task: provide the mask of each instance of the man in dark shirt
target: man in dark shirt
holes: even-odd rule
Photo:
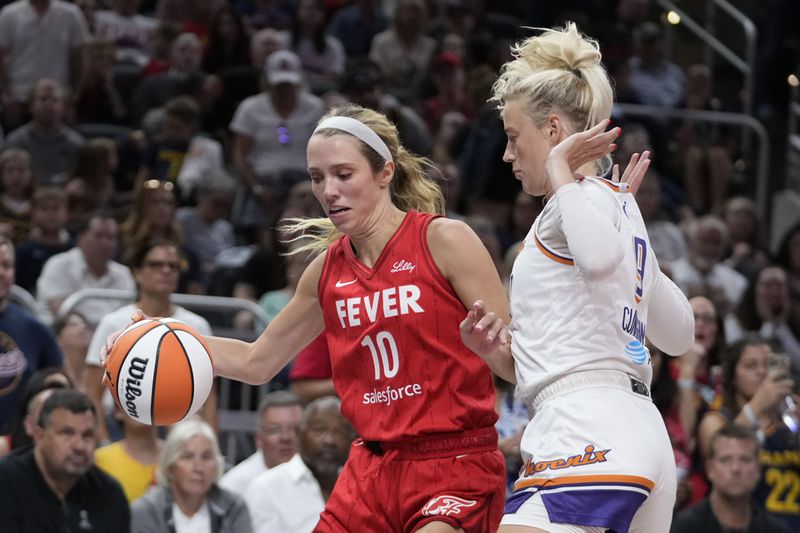
[[[39,532],[43,533],[114,532],[128,533],[130,516],[127,501],[118,483],[93,465],[93,455],[96,440],[96,417],[93,403],[85,394],[69,389],[55,391],[43,404],[39,417],[39,424],[34,433],[34,446],[0,460],[0,531],[8,533]]]
[[[779,521],[767,515],[764,510],[753,503],[753,494],[759,481],[760,473],[759,455],[760,444],[754,433],[746,428],[732,424],[721,428],[712,438],[709,448],[709,456],[706,462],[707,475],[712,484],[712,489],[709,496],[694,506],[678,514],[672,524],[671,533],[789,533],[788,528]]]

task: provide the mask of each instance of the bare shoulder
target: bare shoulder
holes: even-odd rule
[[[440,271],[449,279],[453,273],[462,271],[465,264],[475,265],[481,255],[488,254],[476,233],[464,221],[442,218],[434,219],[430,224],[427,231],[427,240],[428,248],[433,259]]]
[[[453,248],[457,248],[465,243],[465,239],[470,240],[477,239],[475,232],[464,222],[460,220],[450,219],[443,217],[432,220],[428,227],[427,236],[429,246],[433,253],[438,247]]]
[[[322,271],[322,268],[324,264],[325,259],[327,255],[327,250],[325,250],[320,253],[316,255],[309,265],[306,270],[314,270],[318,272],[318,273]]]
[[[303,273],[299,281],[297,291],[303,294],[316,297],[317,293],[317,289],[322,273],[323,267],[327,253],[327,249],[316,256],[306,268]]]

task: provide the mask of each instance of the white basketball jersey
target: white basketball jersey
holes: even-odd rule
[[[595,282],[585,279],[574,262],[564,233],[557,201],[549,201],[534,223],[513,266],[510,291],[512,351],[515,360],[518,392],[528,404],[543,387],[562,376],[577,371],[607,369],[619,370],[635,376],[649,384],[652,373],[649,354],[644,346],[649,298],[648,287],[655,279],[657,264],[653,258],[643,219],[632,195],[621,191],[617,185],[599,178],[587,178],[578,184],[595,204],[617,204],[613,223],[623,244],[624,256],[617,268],[608,278]]]

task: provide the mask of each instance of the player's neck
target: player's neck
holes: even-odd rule
[[[391,203],[386,209],[376,211],[373,215],[374,223],[367,225],[368,229],[361,233],[349,236],[356,255],[362,263],[371,268],[377,261],[389,241],[394,235],[404,220],[406,213],[400,210]]]

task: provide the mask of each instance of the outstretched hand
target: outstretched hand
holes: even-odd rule
[[[461,336],[464,344],[479,356],[484,357],[500,347],[509,343],[508,325],[493,312],[488,312],[482,300],[477,300],[460,325]]]
[[[545,169],[554,191],[562,186],[575,181],[574,173],[581,167],[614,151],[617,146],[613,141],[618,137],[621,131],[618,127],[605,131],[611,120],[605,119],[588,130],[572,134],[563,140],[550,151],[545,165]]]
[[[131,326],[133,324],[146,318],[141,310],[137,309],[131,316],[131,322],[120,330],[116,331],[107,337],[105,344],[101,347],[100,354],[100,362],[104,369],[106,366],[108,355],[111,351],[114,344],[124,330]],[[104,370],[102,381],[105,385],[108,379],[108,374]]]
[[[633,154],[622,176],[619,175],[619,164],[614,164],[612,171],[612,181],[616,183],[626,183],[631,193],[635,196],[643,180],[651,161],[649,151],[645,151],[640,155],[638,152]]]

